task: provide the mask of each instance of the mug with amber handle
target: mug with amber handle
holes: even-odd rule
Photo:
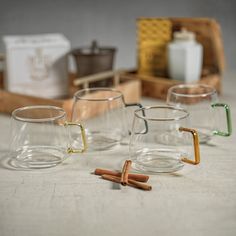
[[[66,112],[61,108],[54,106],[40,105],[42,106],[28,106],[16,109],[12,112],[11,129],[11,135],[10,152],[12,159],[11,163],[15,166],[13,167],[36,169],[52,167],[58,165],[68,157],[68,154],[75,153],[81,153],[85,151],[87,147],[84,128],[81,124],[74,122],[68,122],[66,119]],[[72,147],[69,126],[73,126],[73,129],[76,129],[76,132],[80,133],[82,142],[81,145],[74,148]]]
[[[198,131],[200,143],[206,143],[211,140],[214,135],[217,135],[226,137],[232,135],[232,129],[230,109],[229,105],[219,102],[217,91],[214,88],[207,85],[199,84],[182,84],[171,87],[168,91],[167,98],[167,104],[173,106],[180,108],[186,109],[190,114],[190,126]],[[225,116],[219,111],[222,109],[225,111]]]
[[[152,106],[141,108],[135,111],[130,142],[130,146],[129,150],[131,159],[133,164],[132,167],[137,170],[142,172],[157,173],[165,173],[178,171],[183,167],[185,163],[196,165],[200,163],[200,157],[198,135],[197,131],[189,127],[189,114],[186,110],[169,106]]]

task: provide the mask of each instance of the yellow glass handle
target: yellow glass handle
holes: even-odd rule
[[[188,132],[192,134],[194,146],[194,150],[195,160],[191,160],[186,158],[182,158],[182,161],[190,164],[196,165],[200,163],[200,158],[199,141],[198,134],[196,130],[188,128],[180,127],[179,130],[180,131]]]
[[[81,135],[83,146],[81,149],[74,149],[71,147],[70,146],[67,150],[68,153],[83,153],[85,150],[86,152],[87,146],[85,131],[84,127],[80,124],[76,122],[67,122],[63,125],[68,126],[76,126],[80,127],[81,133]]]

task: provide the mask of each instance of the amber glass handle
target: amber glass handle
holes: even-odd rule
[[[183,160],[181,161],[191,164],[196,165],[200,163],[200,158],[199,141],[198,134],[196,130],[188,128],[181,127],[180,126],[179,131],[183,132],[182,131],[191,133],[193,138],[194,148],[194,152],[195,160],[191,160],[185,157],[181,159]]]
[[[74,149],[71,147],[70,146],[67,150],[68,153],[83,153],[85,150],[86,152],[87,146],[85,131],[84,127],[80,124],[76,122],[67,122],[66,121],[65,126],[77,126],[79,127],[81,131],[81,135],[83,147],[80,149]]]

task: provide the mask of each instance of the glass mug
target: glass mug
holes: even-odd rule
[[[130,146],[129,150],[133,168],[140,171],[155,173],[163,173],[174,172],[181,169],[185,163],[196,165],[200,163],[200,157],[198,137],[197,131],[193,129],[188,128],[188,123],[189,113],[182,109],[169,106],[153,106],[149,107],[144,107],[135,111],[130,142]],[[193,145],[189,145],[189,140],[193,141]]]
[[[128,126],[127,112],[125,108],[129,106],[136,106],[141,107],[141,105],[137,103],[131,104],[127,104],[125,103],[123,94],[119,91],[113,89],[107,88],[89,88],[77,91],[74,96],[74,100],[72,112],[72,121],[81,123],[85,127],[85,131],[88,145],[88,150],[96,151],[101,150],[111,149],[122,141],[122,140],[129,135]],[[80,141],[79,137],[73,139]]]
[[[230,109],[228,105],[224,103],[218,103],[218,97],[217,93],[215,89],[209,86],[200,84],[184,84],[178,85],[169,88],[167,96],[167,104],[172,106],[181,107],[187,110],[190,114],[190,126],[198,131],[200,143],[205,143],[209,141],[213,135],[230,136],[232,132]],[[226,114],[226,122],[227,130],[223,131],[219,130],[219,122],[222,117],[221,117],[217,108],[224,107]]]
[[[87,147],[84,129],[82,125],[78,123],[66,121],[66,112],[61,108],[53,106],[41,105],[43,106],[28,106],[17,109],[12,112],[11,130],[12,130],[11,136],[12,138],[10,146],[11,156],[15,167],[32,168],[46,168],[55,166],[60,163],[71,153],[80,153],[85,151]],[[81,135],[82,142],[77,149],[73,149],[69,141],[71,139],[67,127],[69,126],[75,126],[79,128],[79,132]]]

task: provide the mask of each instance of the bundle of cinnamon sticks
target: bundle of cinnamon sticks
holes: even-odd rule
[[[111,181],[116,183],[120,183],[121,185],[126,186],[126,185],[144,190],[149,191],[153,188],[149,185],[144,183],[148,182],[149,176],[141,174],[135,174],[129,173],[131,167],[132,161],[130,160],[126,160],[124,164],[121,172],[114,171],[102,169],[95,169],[94,175],[100,175],[103,179]]]

